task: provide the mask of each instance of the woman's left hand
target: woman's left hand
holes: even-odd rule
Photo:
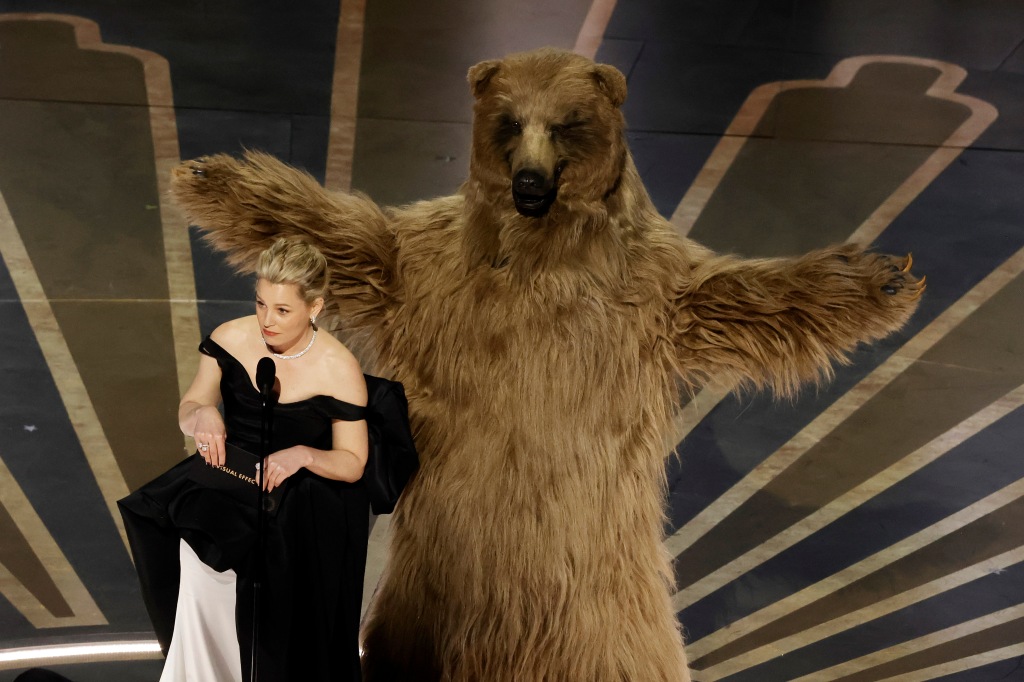
[[[278,451],[268,456],[264,461],[266,468],[264,476],[264,489],[269,492],[283,484],[286,479],[293,475],[310,461],[310,457],[305,446],[295,446]]]

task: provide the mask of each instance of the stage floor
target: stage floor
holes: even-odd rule
[[[630,88],[624,108],[635,162],[659,210],[683,233],[717,250],[752,256],[786,255],[849,239],[914,257],[914,271],[929,278],[921,307],[905,330],[874,346],[859,348],[831,383],[789,402],[706,389],[688,404],[677,456],[667,460],[669,490],[666,538],[680,587],[673,597],[686,637],[695,680],[729,682],[924,680],[971,682],[1024,679],[1024,148],[1024,4],[1007,1],[669,0],[540,2],[357,0],[293,3],[0,0],[0,682],[30,664],[9,659],[26,648],[153,639],[113,502],[181,458],[187,450],[175,419],[178,397],[195,370],[198,340],[222,321],[252,311],[252,280],[238,276],[190,230],[166,197],[167,170],[181,158],[259,148],[304,168],[333,189],[358,189],[386,205],[453,193],[467,175],[472,102],[464,74],[477,61],[544,45],[575,49],[622,69]],[[92,654],[62,668],[53,660],[35,661],[79,680],[157,680],[158,654]],[[376,525],[366,589],[368,597],[381,570],[388,520]]]

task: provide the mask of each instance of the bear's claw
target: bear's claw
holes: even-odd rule
[[[917,284],[918,288],[914,295],[913,300],[919,299],[923,294],[926,288],[926,276],[922,276],[922,277]]]
[[[910,271],[914,261],[912,253],[908,253],[902,260],[892,256],[883,256],[889,261],[887,281],[879,287],[881,292],[888,296],[895,296],[899,294],[908,297],[910,301],[915,301],[923,294],[925,278],[917,279]]]
[[[904,267],[900,271],[905,273],[909,271],[911,267],[913,262],[913,258],[912,253],[908,253]]]

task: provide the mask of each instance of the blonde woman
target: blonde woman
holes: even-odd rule
[[[253,315],[224,323],[200,344],[200,369],[181,401],[178,416],[182,432],[195,438],[198,452],[120,502],[148,609],[167,658],[161,681],[248,679],[250,664],[253,574],[258,558],[255,541],[256,509],[196,480],[195,468],[212,467],[223,473],[229,448],[259,452],[261,396],[254,383],[260,359],[272,358],[277,370],[272,440],[264,463],[267,493],[284,488],[277,512],[268,517],[265,556],[266,575],[261,588],[259,674],[261,680],[360,680],[357,637],[368,532],[368,501],[360,481],[367,456],[366,387],[358,361],[340,342],[315,326],[330,284],[326,259],[315,247],[294,239],[281,239],[260,255]]]

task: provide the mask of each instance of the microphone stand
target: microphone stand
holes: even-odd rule
[[[265,494],[264,490],[265,462],[270,447],[273,415],[273,402],[272,388],[261,390],[262,406],[261,413],[260,440],[257,506],[257,530],[253,590],[253,609],[250,682],[258,682],[258,658],[260,627],[261,588],[265,575],[265,550],[266,528]]]

